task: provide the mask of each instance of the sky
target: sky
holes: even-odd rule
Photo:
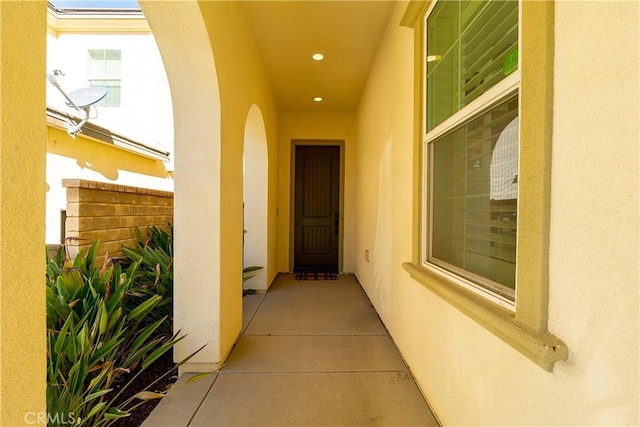
[[[111,9],[126,8],[126,9],[133,8],[138,9],[140,8],[136,0],[50,0],[57,9],[66,8],[107,8]]]

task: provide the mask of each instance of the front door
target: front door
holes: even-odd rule
[[[294,256],[294,271],[325,271],[338,272],[339,234],[340,146],[295,146],[295,195]]]

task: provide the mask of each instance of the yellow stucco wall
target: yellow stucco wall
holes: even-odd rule
[[[568,362],[558,362],[550,374],[422,286],[403,271],[400,263],[411,260],[413,162],[412,95],[413,55],[412,29],[397,26],[403,7],[398,8],[381,46],[358,111],[356,273],[443,425],[639,425],[638,322],[638,156],[639,44],[637,2],[556,2],[555,25],[555,80],[550,252],[549,329],[562,338],[570,348]],[[624,52],[605,61],[594,52]],[[364,262],[363,250],[369,250],[371,262]]]
[[[45,155],[46,128],[45,123],[45,67],[46,1],[13,2],[1,0],[0,5],[0,426],[22,426],[46,412],[45,394],[46,358],[45,299],[43,287],[44,267]]]
[[[300,113],[284,112],[280,114],[278,130],[279,146],[279,201],[278,232],[279,236],[278,255],[278,269],[282,272],[292,271],[293,263],[292,235],[291,222],[293,217],[291,200],[292,196],[292,141],[326,141],[344,141],[343,212],[343,228],[341,271],[352,272],[354,268],[355,196],[355,162],[356,148],[355,115],[348,113]]]
[[[208,342],[207,347],[182,368],[186,370],[214,370],[225,358],[238,336],[242,322],[242,241],[243,235],[242,212],[242,161],[245,124],[250,107],[254,104],[259,107],[264,120],[267,139],[269,165],[268,210],[268,248],[267,281],[271,282],[276,275],[277,222],[276,214],[277,192],[277,109],[251,34],[239,2],[165,2],[141,1],[142,6],[158,44],[166,68],[174,102],[175,140],[175,230],[176,234],[175,309],[176,326],[190,335],[176,349],[176,360]]]
[[[198,3],[194,1],[179,2],[139,1],[159,47],[171,89],[174,119],[175,182],[174,187],[174,328],[188,334],[174,350],[174,360],[181,360],[203,345],[208,345],[191,362],[197,366],[192,369],[206,371],[216,369],[220,360],[220,244],[220,199],[218,190],[220,183],[220,100],[214,60],[209,38]]]
[[[255,46],[252,33],[239,2],[201,2],[200,6],[209,34],[214,54],[220,90],[221,112],[221,141],[220,198],[221,202],[220,221],[221,268],[220,279],[222,284],[220,299],[222,319],[221,332],[221,353],[226,354],[237,339],[242,323],[242,294],[239,290],[242,283],[242,242],[243,230],[242,215],[243,145],[246,120],[252,104],[259,106],[264,119],[269,157],[276,160],[277,108],[259,54]],[[276,235],[273,218],[275,214],[275,197],[268,197],[269,225],[268,239],[274,239]],[[270,159],[269,192],[275,191],[277,180],[275,173],[278,164]],[[275,276],[272,262],[267,268],[267,283],[271,282]],[[269,254],[273,260],[275,254]]]

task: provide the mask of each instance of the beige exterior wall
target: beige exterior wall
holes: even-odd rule
[[[551,223],[549,328],[569,345],[569,361],[556,363],[553,373],[547,372],[416,282],[400,266],[411,259],[413,160],[412,120],[413,30],[397,26],[403,7],[399,7],[384,39],[360,105],[358,114],[356,260],[356,273],[400,349],[436,414],[444,425],[635,425],[639,424],[638,322],[638,139],[638,69],[638,4],[634,2],[560,2],[556,3],[555,82]],[[626,52],[610,61],[604,60],[593,52]],[[370,250],[370,262],[364,262],[364,250]]]
[[[555,379],[564,382],[561,391],[572,398],[554,408],[572,418],[574,424],[640,425],[639,318],[640,243],[639,239],[640,83],[640,4],[636,2],[558,2],[556,9],[556,48],[551,220],[549,325],[569,345],[569,362],[559,370]],[[601,61],[593,52],[621,52],[611,61]],[[598,26],[589,25],[597,20]]]
[[[391,333],[402,331],[405,327],[412,328],[411,324],[404,325],[397,322],[406,315],[407,307],[403,307],[404,303],[416,297],[406,293],[417,286],[398,286],[409,277],[401,268],[402,263],[411,260],[413,157],[413,30],[398,25],[403,6],[398,6],[390,21],[388,29],[382,41],[361,100],[357,119],[358,149],[356,155],[357,185],[355,258],[356,262],[355,272]],[[397,336],[398,345],[410,336]],[[369,263],[365,258],[365,251],[369,252]]]
[[[100,242],[97,253],[96,264],[101,265],[106,255],[111,258],[123,256],[122,246],[137,247],[136,228],[145,236],[149,226],[154,226],[166,230],[168,224],[173,222],[173,193],[150,189],[82,180],[63,180],[62,185],[66,188],[67,199],[66,237],[78,239],[77,244],[68,244],[69,256],[74,258],[80,250],[87,250],[96,241]]]
[[[292,202],[292,190],[293,180],[292,169],[293,141],[308,142],[317,142],[320,146],[324,143],[334,143],[338,141],[344,141],[344,150],[343,154],[344,172],[342,177],[343,193],[342,201],[343,216],[342,233],[341,271],[350,272],[354,271],[355,201],[356,147],[355,115],[347,113],[300,113],[284,112],[280,114],[278,130],[279,136],[279,205],[278,228],[279,239],[278,262],[278,269],[282,272],[292,271],[293,265],[293,229],[291,228],[293,219]]]
[[[26,424],[26,418],[46,413],[46,360],[45,295],[43,287],[44,269],[43,261],[45,194],[45,78],[46,1],[15,2],[0,1],[0,284],[0,426],[18,426]]]

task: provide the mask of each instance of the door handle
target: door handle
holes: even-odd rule
[[[337,212],[335,212],[334,217],[334,223],[335,235],[338,236],[339,236],[339,213]]]

